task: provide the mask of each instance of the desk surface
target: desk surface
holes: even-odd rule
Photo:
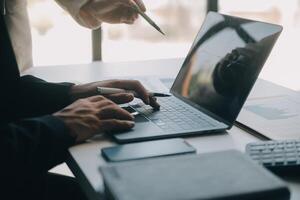
[[[49,81],[59,82],[64,81],[89,82],[105,79],[115,76],[157,76],[163,78],[172,78],[176,76],[182,63],[182,59],[168,59],[164,60],[147,61],[135,62],[113,63],[107,63],[97,62],[90,64],[67,66],[61,66],[41,67],[33,68],[27,71],[26,74],[31,74]],[[106,163],[101,156],[100,151],[101,148],[114,145],[113,141],[103,136],[99,136],[85,143],[70,148],[69,151],[71,156],[67,163],[70,168],[87,194],[90,199],[101,199],[101,195],[103,194],[103,183],[101,175],[98,171],[99,166],[107,164]],[[250,142],[259,141],[260,139],[234,126],[233,128],[228,131],[221,134],[192,137],[184,138],[197,149],[197,153],[201,153],[234,149],[244,151],[246,144]],[[300,199],[300,178],[293,180],[290,178],[285,180],[287,180],[290,186],[292,193],[292,200]],[[254,92],[256,87],[265,87],[258,84],[255,85]],[[276,91],[267,91],[271,93]]]

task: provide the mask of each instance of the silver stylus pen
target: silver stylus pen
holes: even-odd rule
[[[143,12],[137,4],[133,1],[131,1],[133,5],[133,9],[135,9],[149,24],[162,34],[165,35],[165,34],[161,29],[148,15]]]
[[[102,87],[97,87],[97,90],[100,95],[105,95],[121,93],[132,93],[136,98],[138,95],[135,91],[122,89],[118,88]],[[167,97],[172,95],[169,94],[155,92],[149,92],[150,97],[151,96],[158,97]]]

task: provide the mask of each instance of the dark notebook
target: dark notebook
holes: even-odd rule
[[[193,200],[197,199],[218,200],[251,200],[274,200],[289,199],[290,193],[284,182],[263,168],[252,161],[245,155],[237,151],[232,150],[223,152],[211,153],[197,155],[177,156],[165,158],[141,160],[101,167],[100,169],[104,177],[106,194],[109,199],[126,200],[173,200],[178,199]]]

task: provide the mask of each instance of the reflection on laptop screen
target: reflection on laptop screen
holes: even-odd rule
[[[222,15],[211,11],[206,18],[181,69],[171,89],[172,93],[201,109],[220,118],[229,123],[233,123],[242,107],[270,52],[274,44],[282,29],[281,26]]]

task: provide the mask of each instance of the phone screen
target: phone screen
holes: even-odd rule
[[[105,148],[101,150],[103,157],[108,161],[112,161],[112,162],[132,160],[150,158],[164,156],[176,155],[180,154],[195,153],[197,150],[181,138],[177,138],[175,139],[169,139],[153,141],[141,142],[128,144]]]

